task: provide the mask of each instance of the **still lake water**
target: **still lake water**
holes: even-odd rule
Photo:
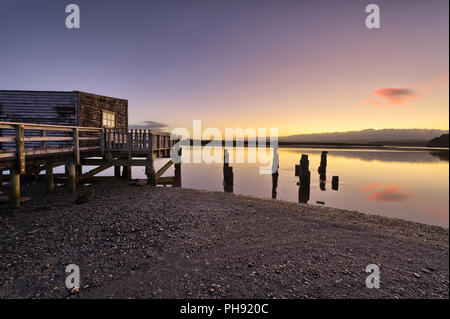
[[[295,176],[295,167],[303,153],[309,156],[311,176],[311,183],[309,204],[317,205],[318,200],[326,206],[351,210],[408,220],[445,227],[449,227],[449,169],[448,152],[439,155],[426,151],[352,149],[329,149],[289,148],[279,147],[279,175],[276,199],[299,202],[298,177]],[[263,164],[233,163],[234,183],[233,193],[272,198],[272,176],[259,174],[259,167]],[[223,191],[223,165],[218,163],[209,164],[201,163],[182,163],[182,187],[202,190]],[[320,189],[320,178],[317,170],[320,164],[322,150],[328,150],[326,190]],[[133,178],[145,178],[144,167],[133,167]],[[332,190],[331,182],[332,176],[339,176],[339,190]],[[163,166],[167,159],[159,159],[154,162],[156,170]],[[188,153],[184,148],[183,155],[192,158],[193,153],[200,152],[199,148]],[[257,150],[244,148],[245,159]],[[164,176],[173,175],[173,169],[169,169]],[[111,175],[113,170],[107,170],[104,174]]]

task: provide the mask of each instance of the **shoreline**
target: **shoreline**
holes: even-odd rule
[[[449,262],[449,230],[446,228],[340,209],[241,195],[199,190],[142,186],[130,186],[126,182],[110,180],[80,189],[80,193],[95,188],[94,199],[84,204],[76,205],[74,196],[61,187],[54,193],[41,196],[40,181],[24,187],[24,196],[32,196],[20,210],[2,209],[0,216],[0,279],[0,298],[7,298],[237,298],[448,298]],[[70,297],[64,284],[65,266],[71,263],[80,264],[82,285],[80,293]],[[380,265],[382,285],[380,289],[365,288],[365,267],[372,263]]]

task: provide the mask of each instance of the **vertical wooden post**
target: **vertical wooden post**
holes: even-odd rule
[[[111,150],[112,149],[111,136],[112,132],[111,129],[105,129],[105,133],[106,151],[106,160],[110,161],[112,157]]]
[[[17,125],[16,128],[16,146],[17,166],[17,171],[20,175],[25,173],[25,153],[24,132],[24,126],[22,125]]]
[[[10,201],[12,206],[18,208],[20,207],[20,173],[15,170],[10,170]]]
[[[128,132],[127,135],[127,146],[128,156],[128,160],[131,160],[132,158],[132,132]]]
[[[332,190],[338,191],[339,187],[339,176],[333,176],[332,179]]]
[[[148,161],[148,165],[145,168],[145,173],[147,177],[147,181],[148,185],[155,186],[156,186],[156,172],[154,168],[154,158],[152,153],[147,153],[146,160]]]
[[[105,131],[103,128],[100,132],[99,141],[100,145],[100,149],[101,155],[103,158],[105,155]]]
[[[73,130],[73,134],[74,154],[74,164],[79,165],[80,163],[80,159],[79,140],[79,130],[78,128],[74,128]]]
[[[234,178],[233,173],[233,169],[229,164],[229,152],[225,148],[224,153],[223,173],[224,177],[223,183],[224,187],[224,191],[232,193],[233,191]]]
[[[115,177],[119,177],[121,176],[120,171],[121,173],[121,167],[119,166],[114,166],[114,175]]]
[[[46,167],[46,176],[47,188],[47,192],[53,192],[54,190],[54,182],[53,167],[53,163],[49,163]]]
[[[298,199],[300,203],[306,203],[309,201],[310,197],[310,186],[311,178],[310,180],[309,162],[308,155],[304,154],[302,154],[300,162],[300,164],[295,166],[295,176],[299,176],[299,194]]]
[[[67,175],[68,181],[69,190],[74,193],[76,192],[76,171],[74,162],[69,164],[67,164],[66,168],[68,176]]]
[[[318,171],[320,178],[320,189],[323,191],[327,190],[326,189],[326,177],[327,159],[327,151],[322,151],[321,158],[320,167],[319,165]]]
[[[130,166],[123,166],[123,168],[122,177],[126,180],[131,180],[132,178],[132,167]]]
[[[279,167],[279,162],[278,147],[277,147],[273,150],[274,152],[273,156],[272,169],[272,198],[275,199],[276,199],[277,194],[277,190],[279,173],[278,171]]]
[[[153,134],[149,129],[149,153],[152,154],[153,154],[153,148],[154,150],[153,143]]]
[[[76,178],[78,182],[79,177],[82,176],[82,165],[76,165],[75,168]]]

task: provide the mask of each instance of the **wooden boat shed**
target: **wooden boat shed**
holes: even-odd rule
[[[171,150],[179,139],[166,132],[128,129],[128,100],[77,91],[32,91],[0,90],[0,172],[9,171],[10,198],[14,206],[20,206],[20,179],[21,175],[38,174],[45,169],[48,188],[46,189],[53,192],[53,167],[66,165],[66,174],[70,188],[75,192],[77,181],[90,178],[102,171],[111,167],[115,168],[115,175],[131,180],[131,166],[145,166],[149,184],[165,184],[180,185],[180,166],[175,164],[175,177],[160,177],[173,164],[171,160],[159,171],[155,173],[153,163],[155,158],[169,158]],[[86,173],[82,171],[82,165],[98,167]],[[180,149],[176,152],[181,153]]]

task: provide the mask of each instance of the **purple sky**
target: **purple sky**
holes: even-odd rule
[[[449,29],[448,0],[342,1],[259,0],[99,1],[36,1],[2,0],[0,7],[0,89],[77,90],[129,99],[130,124],[149,120],[190,128],[194,119],[202,119],[204,126],[227,127],[278,127],[281,135],[316,132],[358,130],[368,128],[425,128],[448,129],[448,85]],[[375,3],[381,7],[381,29],[371,31],[365,27],[365,5]],[[65,28],[65,5],[77,3],[81,10],[81,29],[71,30]]]

